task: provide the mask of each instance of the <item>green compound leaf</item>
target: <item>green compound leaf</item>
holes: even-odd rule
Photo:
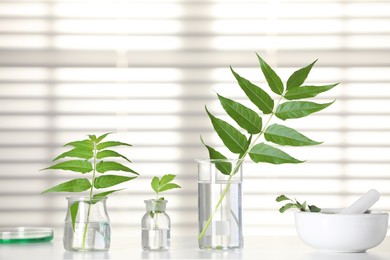
[[[174,183],[168,183],[166,184],[161,186],[159,190],[159,192],[163,192],[169,190],[177,188],[181,188],[182,187]]]
[[[227,160],[227,159],[223,154],[211,147],[205,144],[201,136],[201,141],[205,146],[208,150],[209,154],[209,158],[212,160]],[[216,162],[215,165],[218,170],[222,173],[229,176],[232,170],[232,165],[230,162],[226,161],[227,162]]]
[[[287,210],[291,208],[296,208],[300,210],[301,211],[307,211],[307,207],[308,207],[310,212],[319,212],[322,210],[314,205],[307,205],[307,203],[305,200],[303,204],[302,204],[298,201],[295,199],[293,200],[289,198],[284,195],[281,195],[276,198],[276,202],[289,201],[291,202],[287,203],[279,209],[280,213],[284,213]]]
[[[155,176],[155,178],[154,176],[151,182],[151,186],[153,190],[157,193],[159,192],[159,178]]]
[[[310,139],[293,129],[282,125],[276,124],[274,124],[269,126],[266,130],[264,134],[267,141],[275,143],[280,145],[299,146],[304,146],[317,145],[323,143],[321,142],[317,142]]]
[[[118,190],[113,190],[107,191],[100,193],[94,194],[93,196],[93,200],[95,200],[99,198],[103,198],[110,194],[115,193],[113,192],[117,192],[125,189],[116,189]]]
[[[63,153],[52,160],[55,161],[62,158],[69,157],[87,159],[89,159],[93,157],[93,151],[91,150],[87,150],[79,148],[75,148],[71,150]]]
[[[249,155],[253,161],[257,163],[260,162],[265,162],[274,164],[293,163],[301,163],[304,161],[297,160],[281,150],[273,147],[269,145],[263,143],[259,143],[254,146],[249,153]]]
[[[76,141],[65,144],[64,146],[72,146],[76,148],[79,148],[85,150],[91,150],[91,152],[94,148],[94,145],[92,141],[87,139],[86,140]]]
[[[115,162],[107,161],[109,162],[101,161],[96,165],[96,171],[100,173],[104,173],[108,171],[121,171],[135,173],[133,174],[139,175],[138,173],[131,169],[119,163]]]
[[[277,197],[276,200],[278,202],[289,200],[291,200],[289,198],[284,195],[281,195]]]
[[[176,175],[171,174],[167,174],[165,175],[161,178],[159,182],[159,186],[162,186],[172,181],[173,181],[176,176]]]
[[[260,132],[262,128],[262,120],[260,116],[256,112],[249,108],[241,104],[230,99],[224,97],[218,94],[217,94],[221,104],[229,116],[241,127],[246,130],[251,134],[256,134]]]
[[[50,169],[63,170],[67,170],[76,172],[87,173],[92,171],[93,169],[92,165],[89,161],[81,160],[71,160],[69,161],[61,162],[52,166],[42,169],[45,170]]]
[[[248,147],[248,142],[244,135],[238,130],[226,122],[214,116],[208,111],[207,107],[206,106],[206,111],[209,116],[210,119],[215,130],[227,148],[233,153],[240,154],[245,152]]]
[[[96,142],[96,138],[97,140],[96,135],[88,135],[89,139],[94,142]]]
[[[123,143],[124,142],[112,141],[106,141],[108,142],[99,143],[97,146],[97,150],[101,150],[109,147],[122,146],[132,146],[131,144]]]
[[[75,202],[70,206],[70,210],[72,225],[72,229],[74,233],[75,230],[75,223],[78,211],[79,205],[79,201]]]
[[[280,95],[282,95],[284,91],[284,88],[283,83],[280,78],[270,66],[256,53],[257,56],[260,63],[260,66],[263,73],[269,86],[274,93]]]
[[[340,83],[336,83],[336,84],[327,85],[319,86],[304,86],[296,88],[291,89],[287,91],[284,97],[289,100],[294,100],[308,98],[314,97],[321,93],[325,92],[333,88],[339,84]]]
[[[160,180],[156,175],[152,180],[151,185],[156,194],[172,189],[179,188],[181,188],[182,187],[177,184],[173,183],[170,183],[175,179],[176,175],[170,174],[165,174]]]
[[[116,175],[102,175],[95,179],[94,183],[94,187],[97,189],[106,188],[111,187],[124,182],[129,181],[136,178],[137,177],[132,177]]]
[[[265,114],[269,114],[272,113],[274,105],[274,101],[273,100],[264,90],[257,86],[253,84],[248,80],[242,77],[238,74],[230,67],[231,70],[238,83],[241,88],[245,93],[250,100]]]
[[[112,134],[112,132],[108,132],[110,133],[106,133],[97,138],[96,141],[98,143],[100,143],[104,138],[110,134]]]
[[[62,183],[51,188],[47,190],[42,192],[42,194],[52,192],[80,192],[88,190],[90,187],[91,189],[91,185],[88,179],[84,178],[79,178],[66,182]]]
[[[312,68],[316,62],[318,60],[315,60],[315,61],[307,66],[296,71],[290,76],[287,82],[287,90],[294,89],[292,88],[300,87],[305,81]]]
[[[293,208],[297,208],[297,205],[292,203],[288,203],[286,204],[279,209],[279,212],[282,213],[283,213],[289,209]]]
[[[310,212],[320,212],[321,210],[321,208],[316,207],[318,206],[312,205],[308,205]]]
[[[102,150],[97,153],[97,157],[95,158],[100,159],[101,159],[109,157],[120,157],[128,161],[129,162],[131,162],[128,158],[114,151],[110,150]]]
[[[275,114],[277,117],[283,120],[297,118],[299,118],[307,116],[315,112],[321,111],[329,106],[334,103],[334,101],[329,103],[320,104],[312,102],[306,101],[288,101],[278,106],[277,110]]]

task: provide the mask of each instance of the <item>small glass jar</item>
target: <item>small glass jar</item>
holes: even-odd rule
[[[146,208],[146,212],[142,219],[142,248],[145,250],[168,250],[170,247],[170,218],[165,212],[167,200],[158,200],[152,199],[150,200],[145,200]]]
[[[67,197],[68,203],[68,208],[65,220],[64,235],[63,241],[65,250],[70,251],[105,251],[109,250],[110,244],[110,222],[106,208],[106,201],[107,197],[92,199],[88,197]],[[77,213],[74,217],[74,223],[72,223],[72,211]]]

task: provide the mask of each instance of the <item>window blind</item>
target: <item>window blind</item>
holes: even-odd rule
[[[230,72],[229,66],[248,79],[268,90],[255,56],[256,51],[273,67],[285,82],[293,71],[319,59],[307,80],[308,84],[324,84],[340,82],[340,86],[316,99],[319,103],[337,100],[330,108],[304,119],[287,121],[286,125],[295,128],[315,140],[324,141],[322,145],[315,147],[283,148],[293,156],[307,162],[299,165],[281,165],[255,164],[249,161],[244,164],[244,231],[245,235],[264,234],[293,234],[294,226],[292,215],[279,215],[275,196],[283,194],[323,207],[345,207],[369,189],[376,188],[383,195],[374,208],[386,211],[390,210],[389,139],[390,91],[390,5],[389,1],[345,0],[238,1],[206,0],[197,1],[173,0],[124,1],[52,0],[43,1],[1,0],[0,8],[0,226],[52,226],[61,230],[66,208],[64,194],[41,195],[40,191],[75,177],[71,172],[38,171],[50,164],[53,157],[64,151],[63,144],[90,134],[116,133],[112,138],[132,143],[134,147],[120,151],[134,161],[132,167],[142,175],[125,185],[126,190],[111,196],[107,203],[114,230],[128,234],[138,234],[144,209],[143,200],[153,197],[149,182],[154,175],[175,174],[182,189],[166,193],[173,235],[197,234],[197,168],[194,158],[207,158],[207,152],[200,143],[199,134],[211,145],[223,151],[222,143],[214,132],[204,110],[204,104],[216,115],[227,120],[214,92],[245,103],[245,98]]]

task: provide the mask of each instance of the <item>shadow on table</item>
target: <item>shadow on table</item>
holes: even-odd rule
[[[110,256],[108,252],[73,252],[65,251],[63,255],[63,259],[81,260],[90,259],[110,259]]]
[[[331,253],[321,252],[317,252],[309,255],[308,260],[386,260],[386,259],[380,256],[374,254],[368,253]]]

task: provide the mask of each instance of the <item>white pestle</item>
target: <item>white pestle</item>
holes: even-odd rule
[[[380,195],[378,191],[374,189],[371,189],[351,205],[347,208],[343,209],[340,213],[341,214],[363,214],[376,203],[379,199]]]

